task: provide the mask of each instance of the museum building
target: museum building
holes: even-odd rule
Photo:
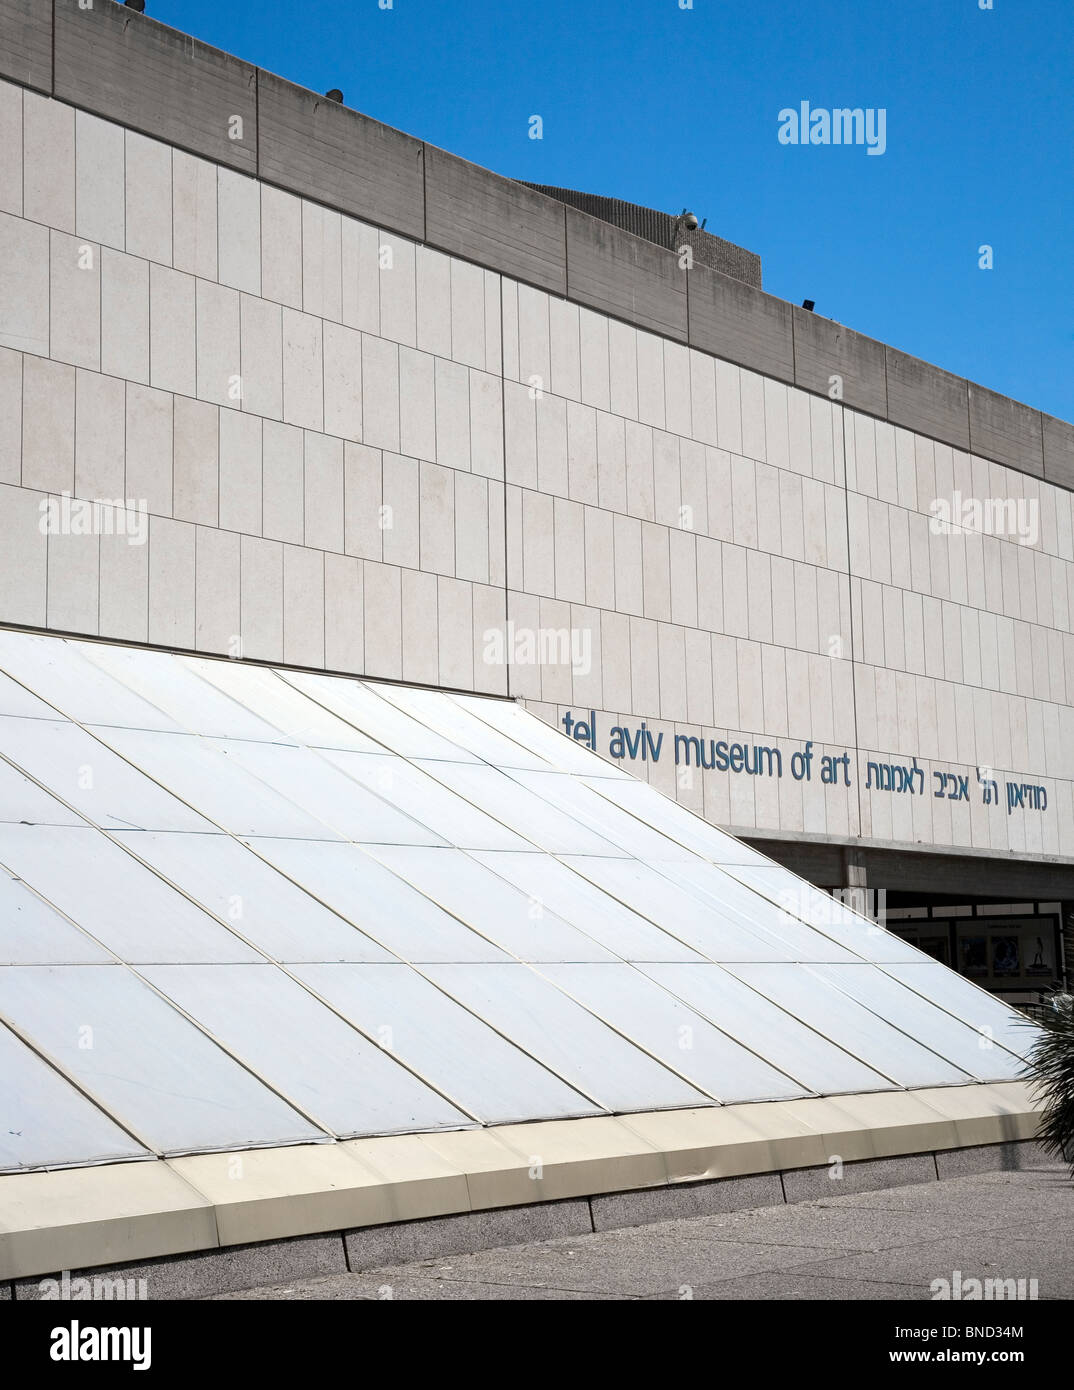
[[[670,212],[499,176],[106,0],[0,1],[0,1098],[0,1289],[29,1298],[40,1276],[275,1242],[285,1271],[372,1258],[381,1227],[513,1210],[517,1230],[570,1233],[616,1195],[766,1175],[783,1194],[843,1161],[919,1163],[1031,1138],[1036,1111],[1022,1079],[1033,1008],[1068,979],[1074,906],[1074,427],[763,292],[759,257]]]

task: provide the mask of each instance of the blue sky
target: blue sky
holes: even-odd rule
[[[714,232],[761,254],[766,290],[796,302],[812,297],[819,313],[1061,417],[1074,420],[1074,7],[1069,0],[994,0],[990,11],[974,0],[810,0],[809,4],[746,0],[696,0],[684,11],[675,0],[396,0],[389,11],[361,0],[147,0],[150,15],[316,91],[340,86],[348,105],[505,175],[593,191],[676,212],[688,205]],[[805,100],[815,107],[886,108],[888,149],[879,158],[858,147],[780,145],[777,112]],[[978,268],[978,247],[994,247],[994,269]],[[528,121],[540,114],[545,138],[528,139]]]

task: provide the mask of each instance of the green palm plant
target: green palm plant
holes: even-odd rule
[[[1068,1163],[1074,1179],[1074,997],[1070,994],[1054,994],[1047,1000],[1048,1006],[1036,1021],[1040,1026],[1029,1053],[1026,1071],[1036,1098],[1044,1102],[1038,1138],[1045,1150]]]

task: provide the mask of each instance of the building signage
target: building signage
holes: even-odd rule
[[[816,755],[814,740],[808,740],[786,758],[780,747],[679,734],[667,741],[664,732],[654,733],[643,719],[635,728],[616,724],[609,730],[606,753],[612,759],[656,763],[668,752],[676,765],[746,775],[782,778],[787,773],[796,781],[816,781],[828,785],[851,786],[850,753]],[[1046,811],[1048,803],[1047,789],[1041,785],[1005,780],[1002,795],[999,781],[990,768],[977,767],[973,783],[968,775],[936,769],[928,775],[914,757],[909,763],[867,761],[866,790],[923,796],[929,793],[936,799],[968,801],[975,790],[984,806],[1006,804],[1008,816],[1017,809]],[[569,709],[560,721],[567,736],[600,754],[597,715],[593,709],[581,720]]]

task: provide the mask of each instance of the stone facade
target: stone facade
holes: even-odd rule
[[[701,268],[681,274],[670,255],[518,186],[522,219],[532,198],[533,274],[509,276],[491,251],[453,256],[410,230],[386,193],[382,226],[344,175],[337,208],[288,189],[287,161],[264,148],[266,97],[257,167],[189,151],[34,90],[36,68],[0,90],[0,622],[515,697],[558,726],[569,715],[604,756],[618,727],[623,764],[718,824],[737,831],[1074,859],[1074,494],[1064,486],[1070,428]],[[564,218],[575,286],[541,270],[545,204]],[[441,184],[495,177],[422,147]],[[426,191],[421,226],[452,206]],[[978,529],[959,507],[996,499]],[[938,526],[937,498],[971,528]],[[614,271],[625,246],[642,289]]]

